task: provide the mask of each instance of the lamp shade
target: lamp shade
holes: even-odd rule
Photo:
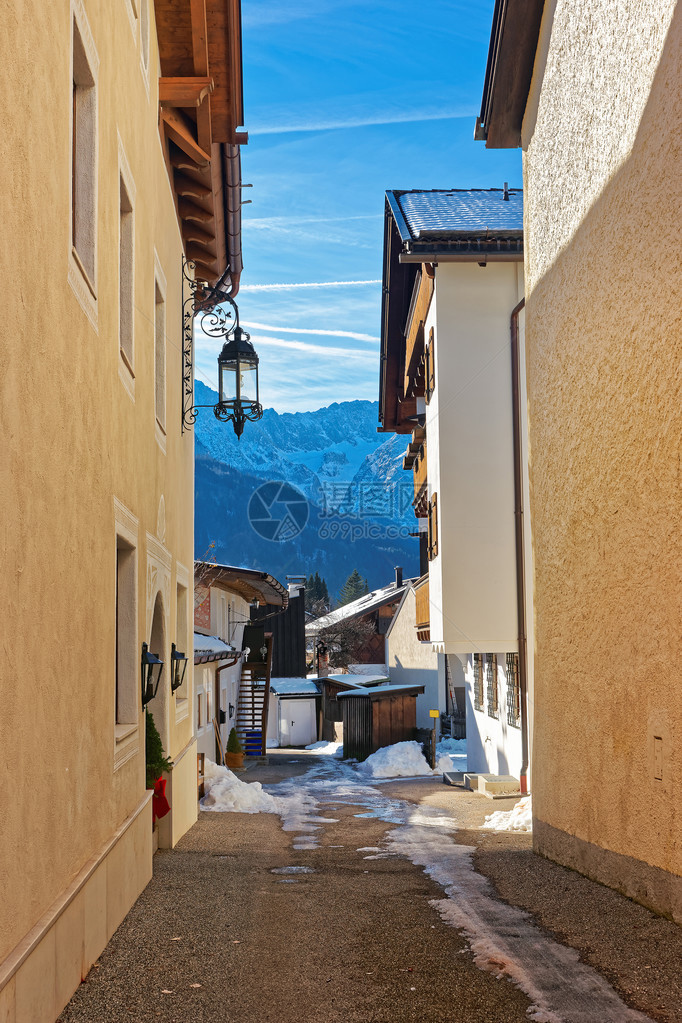
[[[250,404],[258,403],[258,356],[247,335],[238,325],[231,339],[225,343],[218,358],[219,376],[219,396],[221,405]]]

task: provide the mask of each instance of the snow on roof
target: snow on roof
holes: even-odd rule
[[[415,580],[406,579],[400,587],[396,587],[395,581],[385,587],[373,591],[321,617],[308,622],[305,626],[306,636],[316,636],[321,630],[342,620],[362,616],[388,603],[400,600],[407,586]]]
[[[212,655],[215,659],[216,655],[226,657],[235,652],[235,648],[226,643],[216,636],[206,636],[195,632],[193,644],[195,658]]]
[[[388,679],[389,675],[388,669],[386,664],[369,664],[359,663],[357,664],[349,664],[348,669],[351,674],[358,674],[379,675]]]
[[[336,681],[346,683],[351,686],[368,687],[380,683],[389,683],[389,677],[388,673],[379,675],[330,673],[328,677]]]
[[[400,693],[407,693],[411,692],[423,694],[425,690],[425,686],[420,684],[390,685],[391,684],[374,687],[358,687],[338,694],[338,699],[354,696],[365,696],[372,699],[376,696],[385,694],[396,695]]]
[[[390,194],[397,203],[411,237],[416,240],[443,237],[468,233],[479,235],[488,232],[521,232],[523,228],[523,193],[521,189],[508,188],[506,200],[503,189],[475,189],[393,190]]]
[[[304,695],[315,696],[319,695],[319,690],[313,680],[302,678],[271,678],[270,683],[270,688],[272,692],[278,695]]]

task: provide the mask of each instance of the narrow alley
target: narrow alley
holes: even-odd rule
[[[244,813],[205,812],[175,849],[155,855],[153,879],[61,1015],[62,1023],[103,1023],[125,1019],[171,1023],[418,1023],[515,1023],[530,1019],[546,1023],[628,1023],[682,1020],[682,939],[679,928],[609,889],[532,854],[530,835],[479,830],[486,814],[515,805],[513,799],[496,802],[442,784],[440,778],[370,781],[354,767],[329,757],[286,750],[249,769],[241,780],[264,783],[263,806],[274,800],[276,812]]]

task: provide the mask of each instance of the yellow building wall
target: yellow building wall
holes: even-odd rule
[[[682,12],[673,0],[631,0],[625,5],[602,0],[587,5],[560,0],[546,5],[537,60],[523,129],[527,303],[526,329],[535,597],[535,696],[533,793],[536,848],[682,921],[682,856],[680,667],[682,604],[681,456],[682,416],[682,264],[678,210],[682,188]]]
[[[141,0],[39,3],[17,0],[3,17],[3,60],[0,72],[6,115],[0,145],[6,172],[0,198],[2,276],[5,283],[0,414],[3,449],[0,471],[2,551],[2,713],[0,717],[0,814],[3,836],[0,858],[0,1004],[9,1021],[54,1019],[73,989],[49,993],[49,969],[34,967],[36,1004],[27,1005],[14,993],[41,926],[46,936],[38,947],[47,958],[69,886],[85,893],[104,922],[85,941],[80,923],[78,982],[151,875],[151,809],[144,778],[144,718],[138,702],[138,732],[127,745],[132,754],[115,771],[115,498],[137,534],[138,649],[149,637],[156,590],[163,592],[166,624],[165,718],[159,725],[169,756],[185,754],[173,788],[173,840],[196,819],[196,759],[193,752],[192,693],[193,436],[181,433],[181,241],[158,133],[158,69],[153,4],[149,4],[150,57],[148,75],[141,57]],[[72,11],[88,26],[98,63],[96,318],[83,307],[83,281],[70,285],[71,77]],[[122,154],[134,186],[134,399],[119,356],[119,169]],[[170,643],[176,639],[176,585],[184,580],[188,588],[188,713],[178,713],[167,686]],[[156,439],[154,401],[155,264],[166,281],[166,453]],[[91,864],[101,863],[108,880],[98,886]]]

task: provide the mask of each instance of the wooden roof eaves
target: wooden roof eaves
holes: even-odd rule
[[[476,140],[485,140],[486,148],[517,148],[521,143],[521,129],[533,72],[545,0],[496,0],[494,11],[480,115],[477,119],[475,135]]]

